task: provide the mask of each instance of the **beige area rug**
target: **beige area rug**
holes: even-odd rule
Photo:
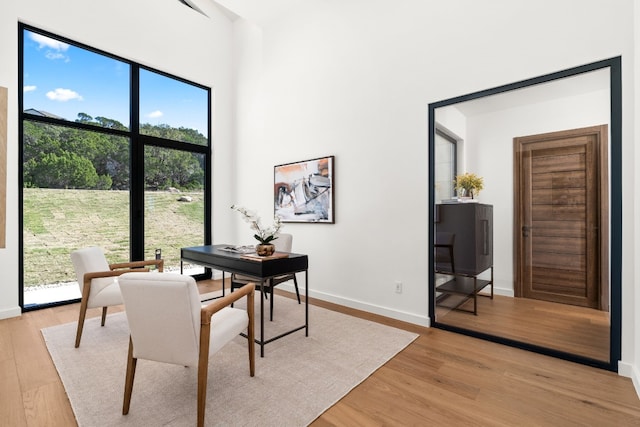
[[[256,345],[256,376],[251,378],[249,374],[246,338],[238,337],[211,358],[210,363],[205,423],[212,426],[306,426],[415,339],[416,334],[309,305],[309,337],[302,330],[265,345],[265,358],[259,358],[259,346]],[[127,416],[121,415],[128,343],[128,326],[124,313],[109,315],[104,328],[99,327],[99,317],[86,320],[80,349],[73,348],[76,322],[48,328],[42,330],[47,347],[64,385],[79,426],[193,426],[196,421],[196,369],[142,360],[138,362],[130,410]],[[265,339],[304,323],[304,305],[290,299],[276,296],[274,303],[274,322],[269,322],[268,300],[265,303]],[[259,333],[259,308],[256,312],[256,337]],[[256,303],[259,304],[260,293],[256,293]]]

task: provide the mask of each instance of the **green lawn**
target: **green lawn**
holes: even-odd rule
[[[29,286],[74,281],[76,277],[68,254],[75,249],[88,246],[101,246],[105,251],[109,262],[129,261],[129,195],[128,191],[93,190],[24,189],[24,225],[23,229],[24,243],[24,286]],[[145,196],[145,258],[153,258],[155,249],[161,248],[166,270],[179,269],[181,247],[204,244],[203,192],[184,192],[179,194],[167,192],[147,192]],[[185,195],[192,197],[192,202],[177,202],[178,197]]]

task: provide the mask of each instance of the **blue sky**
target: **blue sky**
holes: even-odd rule
[[[24,108],[47,111],[71,121],[76,121],[78,113],[85,113],[93,117],[104,117],[116,120],[129,127],[129,97],[130,83],[129,78],[130,66],[126,63],[101,55],[25,30],[24,43]],[[205,136],[207,135],[207,92],[200,88],[145,70],[141,70],[140,83],[140,122],[154,125],[167,124],[173,127],[183,127],[196,129]]]

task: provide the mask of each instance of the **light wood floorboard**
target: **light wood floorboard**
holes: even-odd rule
[[[312,423],[313,427],[354,425],[521,426],[640,426],[640,401],[630,380],[611,372],[574,363],[433,328],[423,328],[378,316],[344,308],[339,311],[420,333],[419,338]],[[336,308],[331,304],[317,302],[328,308]]]
[[[320,306],[419,333],[419,338],[315,420],[312,426],[424,426],[629,426],[640,425],[640,402],[630,380],[614,373],[524,351],[433,328],[426,328],[312,299],[311,303]],[[47,351],[40,330],[44,327],[77,321],[78,303],[26,313],[18,318],[0,320],[0,425],[15,426],[75,426],[75,419],[62,384]],[[219,289],[219,283],[210,281],[199,283],[201,294]],[[99,316],[99,309],[89,310],[88,316]],[[111,307],[109,313],[123,310]]]
[[[517,298],[497,295],[492,299],[482,295],[477,298],[478,316],[466,311],[446,309],[438,306],[436,313],[438,322],[471,330],[562,351],[605,362],[609,361],[609,344],[610,326],[607,312],[583,307],[524,298]],[[459,307],[465,310],[473,310],[473,304],[471,299]]]

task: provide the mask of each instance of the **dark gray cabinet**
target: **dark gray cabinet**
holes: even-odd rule
[[[450,204],[437,204],[435,215],[436,249],[436,271],[474,276],[479,274],[493,266],[493,206],[479,203],[452,203]]]
[[[492,205],[475,203],[436,204],[435,221],[435,273],[446,275],[451,278],[437,286],[436,305],[464,311],[469,311],[477,315],[477,296],[485,287],[490,286],[490,298],[493,299],[493,209]],[[477,277],[486,270],[491,271],[489,280]],[[465,304],[469,300],[473,300],[473,308],[469,310]]]

